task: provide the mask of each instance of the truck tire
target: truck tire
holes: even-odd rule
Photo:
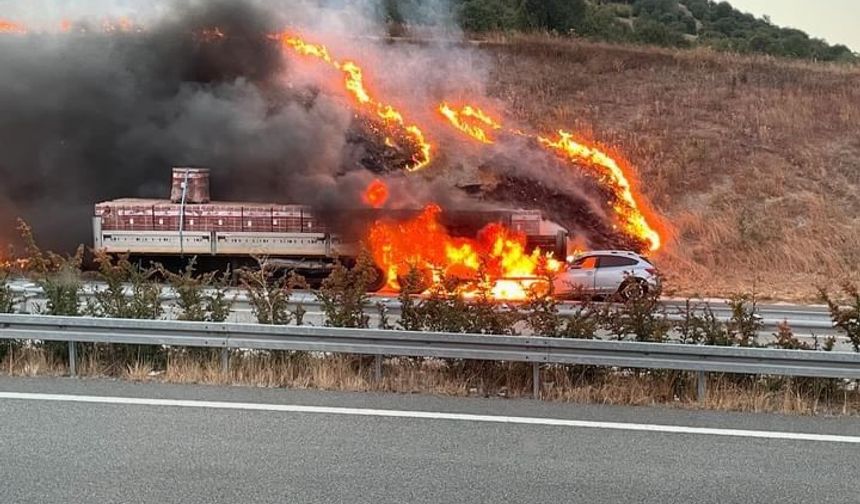
[[[386,277],[385,273],[382,269],[378,267],[373,267],[376,274],[374,279],[367,287],[367,291],[373,293],[377,292],[383,288],[386,284]]]

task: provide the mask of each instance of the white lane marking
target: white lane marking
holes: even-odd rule
[[[190,400],[53,394],[6,392],[0,392],[1,399],[132,405],[278,412],[399,418],[480,422],[601,429],[681,434],[706,435],[752,438],[860,444],[860,436],[850,436],[823,434],[711,428],[668,425],[591,421],[534,417],[502,416],[438,412],[335,407]]]

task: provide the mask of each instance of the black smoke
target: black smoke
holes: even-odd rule
[[[137,30],[104,32],[96,26],[75,25],[71,32],[0,36],[0,238],[11,241],[16,217],[29,221],[43,244],[63,251],[90,240],[90,219],[94,202],[121,197],[165,198],[169,191],[170,166],[208,166],[213,172],[213,198],[307,202],[337,198],[340,178],[357,187],[360,176],[350,175],[356,164],[351,158],[365,155],[346,141],[353,116],[343,104],[310,89],[284,85],[291,72],[278,44],[268,36],[283,26],[283,20],[245,2],[218,1],[186,4],[156,24]]]

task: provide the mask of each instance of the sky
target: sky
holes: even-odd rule
[[[773,23],[779,26],[798,28],[817,38],[822,38],[832,44],[844,44],[856,52],[860,52],[860,30],[857,25],[860,18],[860,0],[777,0],[728,0],[739,11],[749,12],[758,16],[769,15]]]

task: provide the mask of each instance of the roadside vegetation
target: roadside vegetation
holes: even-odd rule
[[[790,350],[834,350],[835,337],[799,339],[785,323],[769,338],[761,338],[762,326],[755,294],[737,295],[729,301],[730,319],[718,318],[711,307],[689,301],[675,313],[668,313],[655,290],[636,298],[606,303],[584,297],[571,313],[553,298],[534,293],[523,303],[499,303],[491,299],[487,287],[464,296],[454,279],[446,279],[425,292],[420,272],[413,270],[401,280],[403,289],[397,298],[401,315],[395,320],[376,307],[377,328],[387,329],[516,335],[527,334],[561,338],[594,339],[748,347],[765,346]],[[219,351],[157,346],[78,344],[79,375],[180,382],[204,382],[356,390],[416,391],[464,395],[528,396],[531,392],[531,366],[527,364],[396,357],[384,359],[382,380],[375,379],[371,357],[279,351],[233,351],[225,373]],[[5,312],[21,311],[25,305],[7,285],[12,275],[29,274],[45,291],[45,302],[32,311],[44,314],[147,319],[172,317],[181,320],[218,322],[230,319],[235,298],[227,274],[197,273],[192,260],[184,270],[174,273],[158,265],[145,269],[125,258],[96,254],[99,284],[83,284],[78,256],[62,257],[40,250],[26,225],[21,227],[27,243],[26,272],[6,267],[0,274],[0,307]],[[541,370],[543,399],[625,404],[673,404],[734,410],[860,414],[860,393],[854,381],[712,374],[706,403],[696,402],[695,376],[686,372],[552,365],[544,365]],[[293,299],[294,290],[309,288],[304,279],[290,271],[280,270],[261,257],[255,267],[237,272],[238,283],[258,324],[307,324],[304,307]],[[314,322],[337,327],[371,327],[374,310],[366,290],[378,272],[365,254],[351,268],[339,263],[315,293],[322,308],[322,320]],[[0,370],[11,375],[65,374],[66,370],[66,343],[3,341],[0,347]],[[820,293],[830,307],[835,326],[845,334],[859,353],[858,290],[847,284],[840,294]]]
[[[452,0],[450,9],[433,9],[417,0],[386,0],[380,4],[378,16],[387,22],[393,35],[407,34],[411,28],[453,21],[466,31],[477,35],[486,32],[546,32],[561,36],[579,36],[601,41],[644,44],[678,48],[707,47],[719,50],[825,61],[858,62],[858,56],[844,45],[831,45],[800,30],[775,26],[768,17],[759,18],[736,9],[727,1],[692,0]]]
[[[835,291],[844,280],[860,284],[860,224],[860,200],[856,197],[860,171],[860,67],[730,54],[703,48],[682,50],[610,44],[534,34],[491,34],[481,46],[490,61],[489,96],[509,105],[510,119],[546,133],[565,128],[602,145],[630,163],[635,182],[671,232],[666,247],[653,257],[665,274],[672,295],[690,297],[727,297],[756,285],[761,300],[818,301],[818,285]]]

